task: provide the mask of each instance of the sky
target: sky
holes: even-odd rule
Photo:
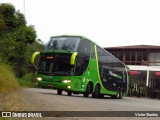
[[[51,36],[60,35],[82,35],[88,38],[96,43],[102,47],[113,47],[117,46],[138,45],[160,45],[160,0],[0,0],[0,3],[12,3],[16,8],[16,10],[20,10],[21,13],[25,14],[26,19],[28,25],[34,25],[37,32],[37,38],[42,40],[45,44]]]

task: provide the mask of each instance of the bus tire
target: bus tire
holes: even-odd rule
[[[104,94],[100,94],[99,98],[100,96],[100,98],[104,98]]]
[[[58,89],[57,92],[58,95],[62,95],[62,90]]]
[[[88,97],[92,90],[91,83],[88,83],[87,87],[86,88],[86,92],[84,93],[84,97]]]
[[[122,99],[122,97],[123,93],[121,89],[118,89],[117,91],[117,95],[112,95],[111,98],[114,99]]]
[[[95,89],[92,95],[93,98],[99,98],[100,96],[100,86],[98,85],[96,85]]]
[[[71,96],[72,94],[72,92],[70,91],[66,93],[68,94],[66,95]]]
[[[111,95],[112,100],[113,99],[117,99],[117,95]]]

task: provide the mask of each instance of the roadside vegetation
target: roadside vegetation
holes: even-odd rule
[[[0,63],[0,84],[1,82],[0,87],[0,93],[4,94],[15,90],[19,89],[19,87],[20,87],[14,74],[10,66],[4,63]]]
[[[21,95],[19,89],[20,91],[21,86],[30,87],[36,87],[35,82],[33,78],[31,69],[29,67],[32,54],[37,51],[42,51],[44,46],[41,41],[40,39],[36,40],[37,34],[36,36],[36,31],[33,25],[27,25],[27,23],[23,14],[16,10],[16,9],[12,4],[6,3],[0,3],[0,110],[24,110],[21,108],[25,108],[24,100],[23,99],[23,95]]]
[[[18,83],[17,79],[10,65],[7,64],[1,61],[0,64],[0,111],[11,111],[22,110],[26,110],[27,106],[28,106],[24,99],[24,96],[22,94],[21,95],[19,90],[20,88],[20,87]]]
[[[32,74],[33,73],[29,73],[27,74],[22,78],[18,78],[18,83],[21,85],[19,86],[28,87],[36,87],[36,82]]]

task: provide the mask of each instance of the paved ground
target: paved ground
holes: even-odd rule
[[[27,101],[32,104],[32,109],[30,110],[45,111],[160,111],[160,100],[158,99],[137,98],[125,97],[122,99],[110,99],[112,98],[106,96],[105,98],[101,99],[85,98],[81,95],[77,95],[67,96],[65,92],[61,93],[64,95],[57,95],[57,94],[56,90],[47,89],[33,88],[24,88],[26,89],[22,89],[22,92],[25,96]],[[79,117],[66,117],[60,118],[62,117],[57,117],[53,119],[65,119],[69,120],[72,119],[76,120],[83,119],[85,120],[90,119],[99,119],[97,120],[103,119],[105,120],[106,119],[123,120],[128,119],[149,120],[156,119],[156,120],[160,119],[160,116],[159,118],[149,117],[131,117],[133,118],[125,117],[126,118],[120,117],[83,117],[85,118]],[[49,118],[52,119],[54,118]]]

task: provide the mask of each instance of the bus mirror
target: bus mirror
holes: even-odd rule
[[[40,52],[36,52],[34,53],[33,54],[31,59],[31,63],[34,64],[34,63],[36,56],[40,54]]]
[[[78,53],[76,52],[74,52],[71,56],[70,63],[71,65],[75,65],[75,60]]]

